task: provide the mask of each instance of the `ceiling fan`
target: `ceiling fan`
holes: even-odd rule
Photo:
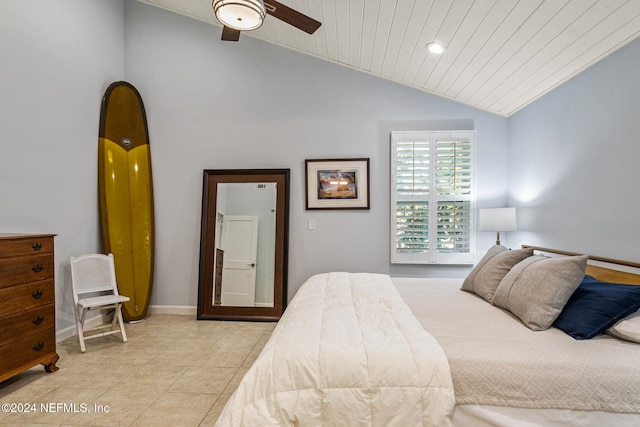
[[[313,34],[321,25],[321,23],[297,11],[274,0],[213,0],[212,4],[216,17],[224,26],[222,36],[222,40],[229,41],[238,41],[240,36],[240,32],[255,29],[261,26],[266,14],[273,16],[309,34]]]

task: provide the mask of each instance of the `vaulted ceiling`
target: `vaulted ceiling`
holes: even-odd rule
[[[631,41],[640,35],[640,0],[278,0],[283,4],[322,22],[322,26],[311,36],[269,15],[258,30],[243,32],[238,43],[242,43],[244,37],[254,37],[422,90],[504,116],[509,116]],[[180,14],[221,27],[214,14],[211,0],[137,0]],[[442,44],[446,49],[442,55],[431,54],[425,46],[432,42]]]

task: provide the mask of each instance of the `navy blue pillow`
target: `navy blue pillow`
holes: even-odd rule
[[[553,325],[576,339],[589,339],[603,332],[620,320],[640,309],[640,286],[632,285],[616,284],[601,282],[590,276],[585,276],[582,282],[570,298]]]

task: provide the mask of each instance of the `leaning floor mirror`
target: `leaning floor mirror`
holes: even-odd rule
[[[237,170],[204,170],[202,208],[198,305],[197,318],[201,320],[258,320],[277,321],[281,316],[286,305],[289,207],[289,169],[241,169]]]

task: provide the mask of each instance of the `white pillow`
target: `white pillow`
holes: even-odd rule
[[[618,338],[634,342],[640,343],[640,310],[619,321],[606,331],[607,333]]]

